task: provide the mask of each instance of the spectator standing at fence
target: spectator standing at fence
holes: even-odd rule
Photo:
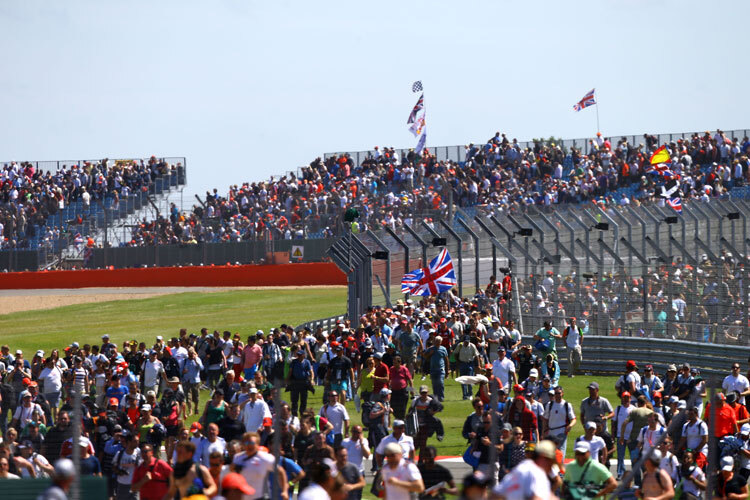
[[[559,331],[553,327],[551,321],[544,321],[543,327],[538,330],[533,337],[536,344],[535,346],[545,357],[551,354],[556,361],[558,357],[556,346],[556,341],[563,338]]]
[[[745,396],[750,395],[750,381],[745,376],[740,373],[740,364],[736,362],[732,364],[732,369],[731,374],[725,377],[722,383],[722,387],[726,394],[735,391],[740,394],[739,400],[739,404],[745,404]]]
[[[578,370],[582,361],[582,353],[583,331],[577,324],[575,317],[570,317],[568,326],[563,330],[563,338],[565,341],[568,358],[568,377],[574,377]]]

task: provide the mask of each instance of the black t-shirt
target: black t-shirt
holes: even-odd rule
[[[345,466],[339,469],[339,473],[343,476],[346,484],[354,484],[359,482],[361,475],[358,467],[351,463],[347,463]],[[357,500],[361,495],[362,490],[353,490],[348,493],[347,500]]]
[[[453,480],[452,475],[448,469],[441,465],[436,464],[430,469],[426,468],[425,464],[419,464],[418,468],[421,474],[424,484],[425,490],[443,481],[447,483]],[[445,498],[444,493],[440,493],[435,496],[427,495],[420,495],[420,500],[441,500]]]
[[[725,483],[723,476],[719,475],[717,486],[717,495],[721,497],[726,496],[730,494],[741,494],[743,488],[746,483],[738,474],[734,474],[731,480]]]
[[[345,356],[336,356],[329,361],[328,368],[328,372],[331,381],[335,381],[338,382],[344,380],[348,380],[352,365],[350,359]]]
[[[217,424],[220,430],[219,436],[224,439],[227,443],[235,439],[241,439],[241,438],[245,431],[244,425],[242,421],[238,419],[233,419],[225,415]]]

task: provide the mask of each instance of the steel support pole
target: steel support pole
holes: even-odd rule
[[[440,218],[439,222],[443,227],[455,240],[457,245],[458,267],[458,280],[459,296],[463,297],[463,261],[462,240],[458,235],[450,226],[445,220],[441,219]],[[461,221],[460,217],[455,219],[458,221]],[[477,288],[479,285],[477,282]]]
[[[480,240],[478,235],[462,218],[455,219],[467,232],[472,238],[474,243],[475,265],[475,278],[477,290],[481,287],[480,276]]]
[[[483,230],[488,234],[490,238],[496,238],[495,234],[493,233],[480,217],[476,216],[474,220],[480,227]],[[491,244],[492,258],[492,275],[497,277],[497,250],[495,246]]]
[[[409,247],[400,236],[399,236],[390,228],[386,226],[385,227],[386,232],[404,249],[405,258],[404,259],[404,274],[411,272],[410,265],[410,249]]]
[[[391,296],[390,298],[391,290],[391,257],[390,252],[388,248],[371,230],[367,230],[366,233],[376,244],[379,248],[387,253],[386,266],[386,286],[385,284],[386,292],[385,299],[388,307],[392,307]]]
[[[427,267],[427,248],[428,244],[420,237],[414,229],[407,224],[404,223],[403,226],[411,235],[421,246],[422,250],[422,267]]]

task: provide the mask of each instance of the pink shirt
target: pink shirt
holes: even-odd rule
[[[395,367],[391,367],[389,375],[390,385],[390,389],[393,391],[397,390],[401,390],[407,387],[408,383],[412,378],[412,377],[408,369],[405,365],[401,365],[399,369],[395,369]]]
[[[262,349],[258,344],[254,344],[251,346],[249,345],[245,347],[243,351],[244,357],[244,363],[243,368],[247,369],[252,367],[258,363],[262,356]]]

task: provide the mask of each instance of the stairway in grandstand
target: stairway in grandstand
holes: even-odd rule
[[[181,168],[173,173],[157,177],[148,188],[131,194],[126,198],[122,198],[115,204],[113,196],[107,196],[104,200],[92,201],[88,210],[84,209],[82,201],[75,201],[47,219],[44,225],[36,226],[34,235],[28,239],[30,248],[39,250],[40,262],[40,269],[47,269],[55,267],[62,261],[74,262],[83,260],[87,240],[92,238],[98,247],[106,242],[111,246],[117,246],[121,243],[129,241],[133,226],[144,218],[155,219],[157,212],[168,216],[170,203],[175,202],[179,207],[186,180],[184,159],[180,158]],[[59,230],[59,238],[52,234],[55,230]]]

